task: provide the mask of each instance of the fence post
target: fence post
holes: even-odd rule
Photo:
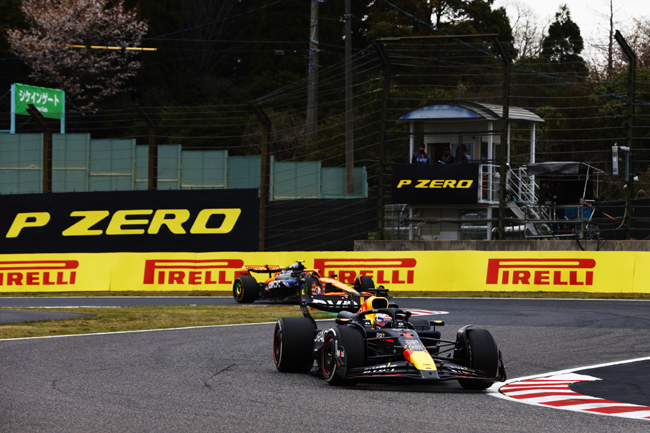
[[[625,54],[629,62],[628,75],[628,93],[627,97],[628,115],[627,146],[630,149],[627,151],[626,180],[627,187],[625,219],[626,231],[626,239],[632,239],[632,200],[634,196],[633,189],[634,176],[629,166],[629,156],[632,150],[634,136],[635,106],[635,88],[636,66],[637,56],[629,46],[619,31],[617,29],[615,37]]]
[[[265,229],[266,209],[269,201],[270,169],[270,145],[271,121],[263,109],[256,102],[251,102],[250,106],[262,126],[262,144],[261,157],[260,178],[259,223],[259,251],[264,251],[265,247]]]
[[[353,116],[354,118],[353,97],[352,60],[351,61],[352,43],[352,38],[351,23],[352,19],[351,8],[351,0],[345,0],[345,108],[346,114],[345,118],[346,144],[346,194],[351,195],[354,193],[354,129]]]
[[[498,240],[504,240],[505,236],[505,226],[504,221],[505,217],[506,197],[506,177],[507,173],[505,156],[508,145],[509,136],[508,132],[509,126],[509,110],[510,102],[509,98],[510,82],[510,69],[511,63],[507,53],[498,37],[496,41],[501,55],[504,66],[503,103],[501,142],[501,150],[499,160],[499,171],[500,175],[499,184],[499,193]]]
[[[379,239],[384,240],[384,181],[386,157],[385,153],[386,127],[386,122],[388,102],[390,87],[391,64],[380,43],[376,42],[374,46],[378,54],[380,59],[384,65],[384,82],[382,98],[381,123],[380,132],[379,155],[378,199],[378,221]]]
[[[52,152],[53,144],[52,129],[47,124],[43,116],[33,104],[28,104],[28,108],[27,110],[31,117],[37,121],[43,130],[43,156],[42,179],[42,193],[52,193]]]
[[[157,179],[158,157],[158,143],[157,141],[158,131],[156,122],[152,120],[144,110],[136,103],[138,109],[149,127],[148,152],[148,190],[157,190]]]

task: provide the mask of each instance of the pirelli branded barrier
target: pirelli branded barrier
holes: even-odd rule
[[[372,277],[377,285],[383,285],[394,291],[549,291],[631,293],[650,292],[650,252],[545,252],[428,251],[404,251],[400,252],[311,252],[243,253],[228,252],[210,253],[97,253],[0,255],[0,292],[92,291],[181,291],[204,290],[229,291],[242,266],[270,264],[288,265],[298,259],[304,260],[307,267],[320,269],[324,276],[337,275],[342,282],[352,283],[358,274]]]
[[[478,200],[478,186],[479,164],[400,164],[393,165],[392,186],[392,203],[421,204],[475,204]]]
[[[256,251],[258,247],[258,198],[256,189],[229,190],[119,191],[99,192],[11,195],[0,195],[0,254],[21,253],[113,252],[192,251]]]

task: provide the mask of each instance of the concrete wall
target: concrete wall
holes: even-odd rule
[[[354,241],[354,251],[459,251],[463,250],[480,251],[599,251],[650,251],[650,241],[631,240],[584,241],[554,240],[547,241],[531,240],[495,241],[475,241],[471,240],[463,241],[358,241]]]

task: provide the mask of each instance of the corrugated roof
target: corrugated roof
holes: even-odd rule
[[[503,106],[499,105],[473,102],[467,101],[446,101],[443,103],[421,108],[408,113],[401,117],[398,121],[419,121],[434,120],[457,119],[498,121],[503,119]],[[516,121],[524,121],[536,123],[544,123],[543,119],[530,111],[520,107],[509,106],[509,119]]]

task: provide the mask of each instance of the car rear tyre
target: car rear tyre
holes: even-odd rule
[[[307,372],[312,368],[314,360],[312,356],[312,352],[314,340],[315,329],[312,321],[304,317],[287,317],[279,319],[275,326],[273,344],[274,361],[277,369],[281,372]]]
[[[236,279],[233,285],[233,296],[235,300],[239,303],[251,303],[255,301],[258,297],[259,293],[259,286],[255,278],[248,276],[241,276]]]
[[[336,334],[330,333],[326,336],[322,352],[322,357],[320,361],[321,372],[328,383],[335,386],[346,385],[350,386],[355,384],[356,380],[345,378],[340,375],[340,367],[336,360],[336,353],[337,343],[344,348],[347,371],[348,375],[351,369],[361,367],[365,364],[366,352],[366,347],[362,332],[358,329],[348,326],[340,326],[335,328]]]
[[[375,288],[375,286],[374,282],[371,277],[365,276],[360,276],[355,279],[355,281],[354,288],[359,292],[367,291]]]
[[[496,377],[498,375],[499,363],[499,352],[496,344],[492,336],[489,331],[482,329],[472,329],[467,329],[467,367],[485,372],[488,375]],[[490,380],[459,380],[460,385],[465,389],[482,390],[489,388],[494,382]]]

